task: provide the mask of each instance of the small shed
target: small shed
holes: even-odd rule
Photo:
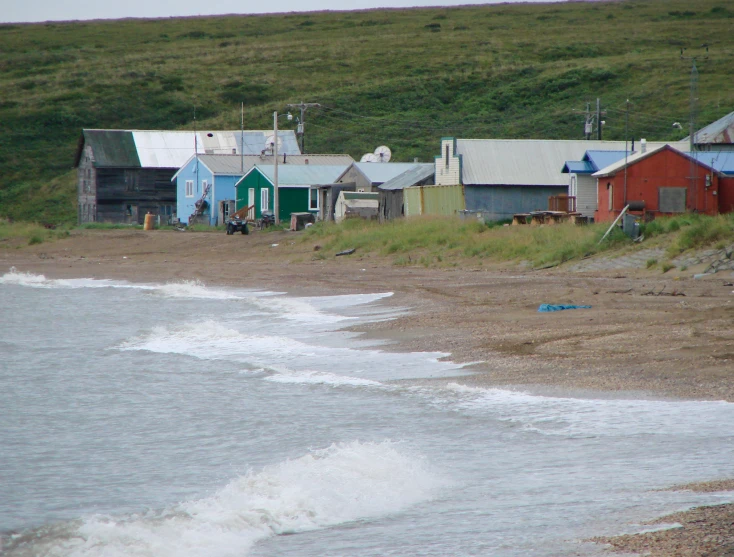
[[[379,217],[381,222],[405,216],[405,206],[404,193],[405,189],[417,186],[432,185],[434,182],[434,176],[435,168],[433,164],[416,164],[410,169],[390,180],[389,180],[378,187],[379,199]]]
[[[344,173],[335,181],[341,183],[355,183],[357,191],[372,192],[377,192],[377,187],[398,176],[416,166],[421,165],[419,163],[384,162],[355,162],[344,171]]]
[[[327,184],[316,186],[318,188],[319,204],[318,220],[327,221],[334,221],[334,214],[337,200],[341,191],[356,191],[356,183],[352,182],[343,183]]]
[[[379,206],[379,193],[375,192],[355,192],[341,191],[337,200],[335,210],[335,221],[338,223],[347,218],[377,219]]]

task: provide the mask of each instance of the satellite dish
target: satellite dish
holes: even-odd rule
[[[376,148],[374,154],[377,162],[388,162],[391,157],[391,150],[387,146],[383,145]]]
[[[367,162],[373,162],[373,157],[374,157],[373,153],[369,153],[365,154],[361,157],[360,162],[364,163]]]
[[[267,137],[265,141],[265,145],[266,149],[273,149],[275,142],[275,135],[271,135]],[[279,149],[282,145],[282,138],[278,134],[277,141],[277,145]]]

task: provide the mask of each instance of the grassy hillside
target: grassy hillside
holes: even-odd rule
[[[239,129],[241,101],[245,103],[245,128],[266,128],[272,126],[272,111],[303,100],[324,105],[307,113],[307,152],[348,152],[355,158],[383,143],[393,148],[395,160],[433,160],[441,136],[475,137],[582,138],[584,116],[573,111],[600,97],[606,111],[605,139],[625,138],[625,100],[630,99],[629,134],[654,140],[674,140],[687,134],[671,127],[672,121],[688,122],[691,60],[680,60],[680,48],[687,48],[686,55],[703,55],[702,43],[711,44],[708,59],[699,59],[699,121],[700,126],[734,110],[731,70],[734,60],[734,7],[724,0],[654,0],[636,1],[474,7],[259,16],[0,25],[0,117],[5,133],[0,136],[0,162],[4,171],[0,194],[0,215],[51,222],[75,221],[73,157],[81,128],[193,129],[194,105],[199,128]]]

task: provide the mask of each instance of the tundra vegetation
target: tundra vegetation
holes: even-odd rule
[[[626,136],[654,140],[677,140],[687,134],[691,61],[680,56],[698,56],[698,126],[713,121],[732,110],[731,66],[734,53],[734,9],[724,0],[626,0],[617,2],[468,6],[456,8],[406,9],[347,12],[0,25],[0,118],[5,132],[0,137],[3,182],[0,191],[0,216],[49,224],[72,223],[76,220],[74,156],[81,128],[186,129],[202,129],[239,129],[241,102],[247,129],[266,129],[272,126],[272,111],[284,111],[286,103],[319,102],[324,108],[307,111],[307,152],[344,152],[357,158],[381,144],[390,145],[397,161],[432,161],[442,136],[489,138],[582,138],[585,106],[599,97],[606,112],[603,138],[621,140]],[[713,38],[708,59],[701,44]],[[626,100],[631,102],[626,134]],[[672,121],[683,122],[683,131],[672,127]]]

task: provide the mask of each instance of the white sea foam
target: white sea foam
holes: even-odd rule
[[[664,524],[660,524],[653,527],[647,528],[636,532],[636,534],[643,534],[660,532],[670,530],[678,529],[682,529],[683,525],[679,523],[666,523]]]
[[[9,271],[0,277],[0,284],[15,285],[36,288],[103,288],[113,286],[123,286],[123,283],[113,281],[88,278],[72,279],[48,279],[43,275],[17,271],[16,267],[11,267]]]
[[[654,435],[673,432],[684,435],[721,435],[721,424],[734,420],[734,405],[723,401],[672,401],[650,400],[587,399],[540,396],[527,393],[495,388],[480,388],[451,383],[441,390],[420,388],[413,392],[431,398],[438,404],[449,404],[460,410],[490,414],[500,420],[520,424],[525,430],[547,435],[579,436],[598,435],[604,436],[645,434]]]
[[[313,355],[314,351],[320,349],[295,340],[281,336],[255,335],[243,333],[212,320],[208,320],[198,323],[190,323],[174,327],[156,326],[148,334],[130,340],[117,347],[122,350],[145,350],[158,353],[171,353],[191,356],[203,359],[219,359],[240,356],[239,361],[260,362],[269,365],[290,355],[308,356]]]
[[[310,371],[302,371],[282,370],[275,374],[265,377],[264,380],[277,383],[290,384],[314,384],[336,386],[370,387],[383,388],[386,386],[377,381],[362,378],[343,376],[326,372]]]
[[[68,523],[64,529],[41,530],[25,544],[11,549],[11,555],[38,555],[80,557],[198,557],[243,556],[258,540],[275,535],[310,531],[357,520],[371,519],[396,513],[430,498],[447,483],[429,468],[423,458],[409,454],[391,441],[379,443],[353,443],[340,444],[271,466],[236,479],[210,497],[182,503],[164,511],[121,517],[97,516],[85,519],[81,524]]]

